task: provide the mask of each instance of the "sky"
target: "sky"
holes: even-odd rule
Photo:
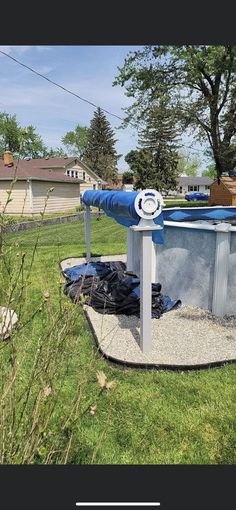
[[[125,96],[124,89],[119,86],[111,86],[118,72],[118,67],[122,65],[127,54],[141,48],[140,46],[36,46],[0,46],[0,49],[54,81],[85,98],[97,105],[124,118],[123,109],[131,104],[131,99]],[[22,127],[32,124],[47,146],[55,148],[62,145],[61,138],[68,131],[73,130],[78,123],[84,126],[89,126],[95,108],[83,102],[51,84],[0,53],[0,111],[16,115],[17,119]],[[106,115],[115,133],[117,153],[123,155],[118,161],[118,169],[124,169],[128,167],[123,157],[132,149],[136,149],[138,143],[136,130],[130,128],[118,129],[121,124],[120,120],[107,114]],[[191,156],[198,156],[202,154],[192,151]],[[183,143],[190,143],[187,137]]]

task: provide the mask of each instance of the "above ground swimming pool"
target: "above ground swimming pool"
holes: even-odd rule
[[[164,244],[153,244],[152,270],[153,280],[162,284],[163,293],[171,295],[173,299],[181,299],[182,303],[200,307],[200,308],[207,309],[216,315],[236,315],[236,227],[234,223],[236,219],[236,207],[223,207],[218,206],[199,208],[194,207],[163,209],[164,221]],[[140,253],[136,247],[133,251],[133,268],[138,274],[139,268],[139,259],[134,255]],[[138,237],[135,242],[139,242]]]

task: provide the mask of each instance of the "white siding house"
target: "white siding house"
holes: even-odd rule
[[[207,194],[209,195],[210,193],[210,186],[214,180],[207,177],[201,176],[191,177],[193,176],[180,176],[178,180],[178,190],[177,190],[179,194],[184,196],[187,192],[195,191]]]
[[[83,182],[79,175],[73,176],[66,173],[65,164],[63,167],[64,158],[56,158],[13,161],[13,157],[9,162],[9,151],[7,160],[0,160],[0,213],[5,209],[6,214],[20,215],[38,214],[43,211],[46,203],[46,213],[59,213],[75,209],[75,207],[80,205],[80,197],[81,191],[80,186]],[[74,163],[74,158],[70,158],[73,160],[68,164]],[[7,204],[9,197],[9,191],[11,200]]]

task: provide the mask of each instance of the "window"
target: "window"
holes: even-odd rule
[[[199,186],[197,185],[191,185],[193,186],[188,186],[188,191],[191,191],[189,192],[194,191],[199,191]]]
[[[205,185],[205,190],[209,190],[210,188],[210,186]]]
[[[78,171],[75,171],[75,177],[78,178]]]
[[[66,176],[70,176],[70,170],[67,170],[66,174],[68,175]]]
[[[93,190],[96,190],[96,184],[93,184]]]
[[[180,189],[180,193],[182,193],[182,186],[180,186],[179,191]]]
[[[84,170],[83,172],[83,180],[85,180],[86,176],[86,174]]]
[[[74,177],[74,170],[72,170],[71,173],[71,177]]]

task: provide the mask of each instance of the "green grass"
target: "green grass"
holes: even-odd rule
[[[54,393],[62,382],[62,388],[52,416],[39,450],[35,453],[32,462],[44,463],[52,439],[64,449],[68,435],[73,428],[71,448],[67,459],[68,463],[125,464],[232,464],[236,462],[236,401],[235,383],[236,365],[227,365],[221,368],[182,372],[129,369],[110,365],[97,354],[93,346],[92,337],[80,307],[72,304],[62,292],[63,283],[60,277],[58,262],[63,258],[83,255],[85,251],[83,222],[44,227],[40,230],[29,231],[6,235],[5,251],[15,246],[11,256],[16,267],[18,253],[26,253],[25,272],[29,265],[36,236],[40,235],[34,263],[26,293],[26,305],[21,317],[22,324],[35,311],[42,301],[43,293],[49,295],[40,313],[36,315],[33,321],[16,334],[16,347],[20,356],[26,356],[21,366],[17,383],[20,387],[28,379],[32,369],[32,360],[40,340],[44,338],[44,348],[47,348],[49,326],[57,332],[65,321],[69,318],[65,344],[57,357],[54,379],[50,382]],[[92,220],[92,254],[117,254],[125,252],[126,230],[107,217],[102,217],[101,221]],[[79,385],[83,388],[80,407],[76,421],[63,428],[62,424],[68,415],[71,403]],[[109,380],[115,380],[116,386],[110,391],[100,391],[96,376],[97,370],[102,370]],[[10,341],[1,352],[4,374],[9,368],[9,355],[11,351]],[[59,310],[60,306],[63,311],[54,327],[51,319]],[[2,287],[0,305],[4,304],[7,276]],[[97,404],[95,415],[89,413],[89,406]],[[19,299],[11,304],[17,312],[20,308]],[[17,455],[13,463],[21,462]]]
[[[184,199],[168,199],[164,198],[164,201],[166,205],[166,208],[173,207],[209,207],[209,205],[207,201],[190,201],[190,202]]]
[[[40,214],[30,215],[28,216],[19,214],[21,215],[4,215],[4,222],[7,223],[20,223],[30,221],[38,221],[42,220],[42,216]],[[79,207],[77,207],[65,212],[52,213],[44,214],[44,219],[54,218],[67,216],[69,215],[76,214],[76,212],[79,212]]]

